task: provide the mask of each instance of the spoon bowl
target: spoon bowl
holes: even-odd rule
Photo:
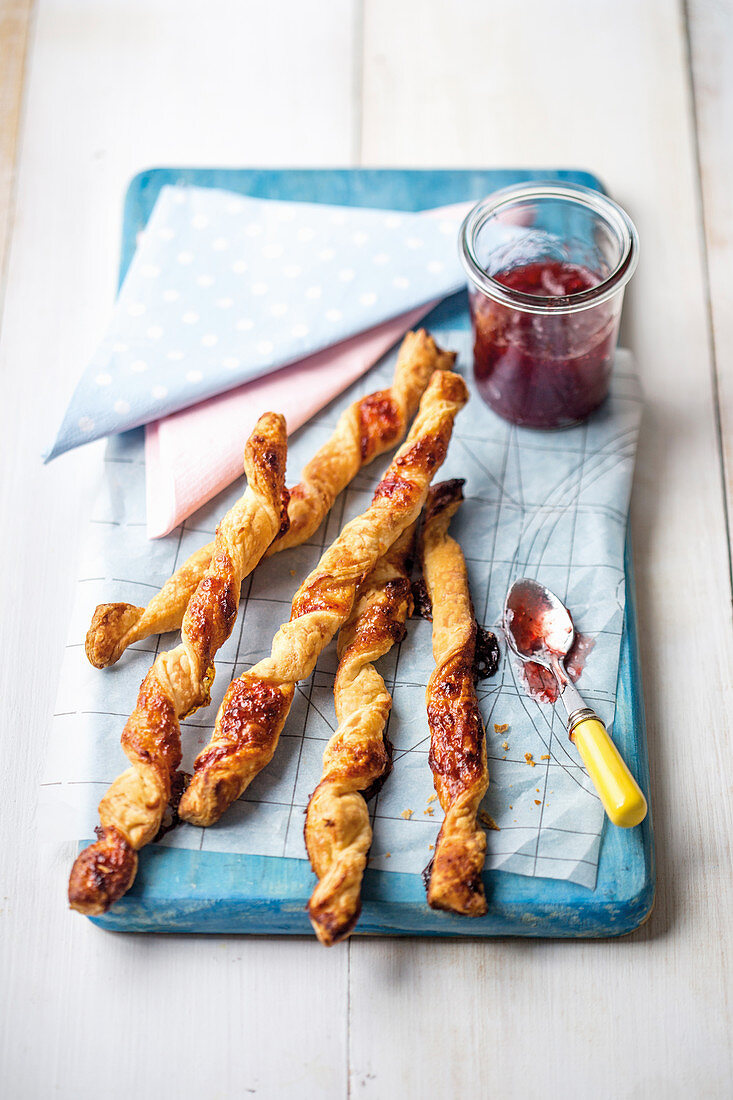
[[[513,583],[506,598],[504,610],[504,629],[510,646],[521,660],[535,662],[551,669],[553,659],[562,660],[567,656],[575,640],[575,631],[572,619],[565,606],[554,593],[536,581],[525,577]]]

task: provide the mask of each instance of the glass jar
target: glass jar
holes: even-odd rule
[[[469,278],[469,298],[474,337],[474,376],[479,393],[495,412],[517,425],[539,428],[563,428],[583,421],[603,402],[608,392],[625,285],[637,267],[638,239],[634,225],[620,206],[599,192],[577,185],[550,182],[525,184],[502,189],[475,205],[460,228],[460,255]]]

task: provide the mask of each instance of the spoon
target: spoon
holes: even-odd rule
[[[509,646],[522,662],[533,662],[554,673],[566,712],[570,739],[574,742],[610,820],[617,826],[631,827],[640,823],[646,816],[648,803],[597,714],[586,705],[568,675],[564,661],[575,640],[575,630],[570,614],[555,594],[534,580],[523,578],[514,583],[507,594],[504,611],[503,624]]]

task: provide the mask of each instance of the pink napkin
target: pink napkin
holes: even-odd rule
[[[260,414],[271,409],[285,414],[289,434],[295,431],[365,372],[409,330],[437,304],[433,301],[278,371],[146,425],[146,497],[148,538],[164,536],[242,474],[243,447]],[[469,211],[473,204],[469,202],[424,211],[426,217],[440,217]]]
[[[432,302],[259,380],[254,381],[146,426],[146,484],[148,537],[155,538],[167,534],[211,498],[242,475],[243,446],[262,411],[275,410],[285,414],[289,434],[295,431],[359,377],[437,304]]]

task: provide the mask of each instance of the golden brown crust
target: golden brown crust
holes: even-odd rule
[[[138,640],[135,630],[145,613],[145,608],[120,602],[97,605],[86,637],[85,646],[86,655],[91,664],[100,670],[115,663],[123,651],[134,640]]]
[[[111,904],[126,892],[134,880],[137,868],[137,854],[120,833],[111,827],[97,829],[98,840],[84,850],[76,860],[70,877],[68,894],[70,907],[88,915],[100,915],[107,911]]]
[[[230,684],[221,705],[214,734],[208,746],[196,759],[193,781],[195,785],[193,795],[187,799],[188,791],[184,793],[179,809],[179,816],[193,824],[208,825],[218,820],[232,802],[236,800],[255,775],[271,761],[294,696],[294,684],[278,683],[245,673]]]
[[[458,543],[448,535],[448,526],[462,499],[462,481],[442,482],[430,491],[422,535],[422,566],[433,614],[433,651],[436,664],[426,692],[427,712],[431,738],[429,761],[438,798],[445,815],[429,870],[428,901],[431,907],[470,916],[481,916],[488,911],[481,876],[486,850],[485,832],[477,826],[477,812],[489,782],[484,731],[474,685],[477,628],[469,591],[465,562]]]
[[[88,659],[97,668],[107,667],[115,663],[129,646],[155,633],[166,633],[180,628],[186,607],[209,565],[214,547],[213,542],[192,554],[164,585],[144,609],[124,603],[98,605],[85,640],[85,648]]]
[[[274,636],[271,654],[240,678],[245,684],[244,697],[239,687],[231,686],[220,709],[210,746],[223,746],[214,766],[210,762],[208,747],[196,762],[193,778],[180,804],[180,817],[197,825],[213,824],[233,798],[238,797],[272,757],[291,702],[295,684],[311,674],[320,653],[349,616],[358,589],[379,559],[419,515],[432,477],[445,458],[455,416],[469,398],[463,378],[450,372],[435,372],[427,389],[411,432],[388,469],[368,510],[347,525],[294,595],[291,617]],[[234,714],[229,702],[236,697],[238,707],[262,681],[279,686],[285,702],[268,730]],[[385,495],[381,485],[390,483],[399,475],[401,487],[399,496]]]
[[[338,727],[325,749],[321,779],[308,804],[304,834],[311,865],[319,880],[307,906],[311,922],[320,942],[329,947],[349,935],[356,924],[361,908],[361,884],[372,836],[366,797],[391,769],[391,757],[383,737],[391,706],[391,697],[373,663],[404,637],[404,625],[412,610],[412,599],[409,572],[415,529],[413,524],[377,564],[361,587],[350,616],[339,633],[339,663],[334,689]]]
[[[426,330],[406,333],[400,348],[392,385],[387,389],[368,395],[352,404],[341,416],[331,437],[304,468],[299,484],[293,489],[290,509],[290,529],[286,536],[272,547],[270,554],[305,542],[318,528],[330,509],[337,495],[348,485],[361,468],[402,440],[430,378],[436,370],[450,370],[455,363],[456,353],[442,351]]]
[[[256,565],[279,530],[288,496],[284,486],[287,443],[285,420],[280,416],[269,412],[261,417],[247,444],[244,461],[249,485],[244,495],[223,519],[217,530],[215,548],[209,566],[191,598],[183,620],[181,645],[169,653],[160,653],[142,683],[135,708],[122,733],[122,746],[132,766],[114,781],[98,806],[104,836],[79,856],[72,871],[69,890],[70,904],[80,912],[102,913],[131,886],[136,864],[121,857],[128,847],[133,853],[152,841],[159,832],[181,758],[179,719],[208,702],[215,654],[231,633],[237,614],[242,578]],[[122,863],[129,874],[118,873],[118,863]],[[117,862],[110,853],[119,854]]]
[[[350,482],[362,467],[401,441],[433,371],[451,369],[456,357],[454,353],[441,350],[425,330],[407,333],[401,345],[392,386],[355,401],[341,416],[332,435],[304,468],[301,480],[292,490],[283,529],[267,551],[270,555],[304,542],[317,530],[338,495]],[[122,603],[99,605],[87,635],[86,650],[90,662],[100,668],[114,664],[129,645],[152,634],[178,629],[189,601],[208,566],[214,547],[213,542],[194,553],[167,582],[145,609]]]

